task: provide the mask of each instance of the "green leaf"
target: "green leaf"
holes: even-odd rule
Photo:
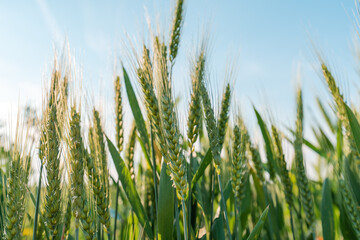
[[[255,108],[254,106],[254,108],[255,113],[258,121],[258,124],[261,130],[262,134],[265,144],[266,151],[266,155],[268,162],[270,172],[269,170],[269,172],[271,175],[271,179],[274,179],[275,176],[272,175],[274,174],[273,170],[276,171],[277,169],[276,161],[274,159],[273,152],[273,148],[271,142],[270,134],[266,125],[261,116]],[[273,168],[275,169],[270,169]]]
[[[132,86],[128,75],[124,67],[123,68],[123,72],[125,85],[127,94],[129,101],[130,106],[135,120],[136,126],[136,127],[145,146],[146,151],[145,152],[146,155],[149,156],[148,151],[149,153],[149,138],[145,122],[140,108],[137,100],[136,95]]]
[[[260,207],[264,208],[266,207],[266,203],[264,189],[260,182],[260,181],[255,172],[253,168],[250,168],[250,173],[253,179],[254,184],[257,196],[256,200],[258,203]]]
[[[116,148],[108,137],[106,135],[107,142],[109,149],[111,155],[121,183],[127,197],[131,205],[133,210],[137,217],[140,223],[144,228],[146,233],[150,239],[153,239],[153,233],[143,206],[141,202],[135,186],[133,180],[131,179],[131,175],[125,163],[119,154]]]
[[[357,149],[358,153],[360,153],[360,126],[358,121],[356,117],[350,108],[344,103],[346,110],[347,116],[350,126],[351,134],[355,142]]]
[[[163,160],[160,177],[159,192],[158,207],[159,205],[157,217],[158,221],[158,225],[159,239],[171,239],[173,232],[174,208],[174,197],[172,183],[170,176],[166,173],[166,169],[167,165]]]
[[[323,104],[319,98],[316,98],[317,103],[321,113],[331,131],[333,132],[331,133],[335,133],[336,129],[336,124],[333,123],[329,114],[326,110]]]
[[[325,152],[321,149],[318,147],[317,147],[312,143],[308,140],[304,138],[303,137],[303,142],[306,146],[319,155],[325,158],[327,158],[327,156]],[[285,139],[288,141],[293,144],[293,142],[289,137],[285,136]],[[295,134],[295,132],[291,129],[288,127],[287,128],[288,132],[289,131],[293,134]]]
[[[142,137],[137,136],[138,141],[140,144],[142,150],[145,156],[145,159],[150,169],[151,168],[152,170],[152,164],[148,154],[147,153],[146,147],[145,146],[141,138]],[[158,166],[157,165],[157,170],[160,174],[160,170]]]
[[[225,201],[226,202],[229,198],[232,193],[233,190],[232,189],[231,180],[228,180],[228,182],[226,184],[223,192]]]
[[[247,225],[248,217],[248,216],[251,212],[252,200],[251,188],[250,179],[250,175],[248,175],[247,178],[245,185],[244,195],[244,199],[241,200],[240,205],[240,209],[242,229],[245,229]]]
[[[212,157],[211,150],[209,149],[202,160],[199,167],[194,175],[192,179],[191,186],[191,188],[194,188],[194,186],[197,182],[203,175],[207,167],[211,162],[212,161]]]
[[[273,198],[272,191],[274,190],[274,186],[270,185],[263,185],[264,198],[266,203],[266,206],[268,206],[269,210],[268,218],[266,222],[266,227],[268,231],[267,232],[271,240],[272,239],[280,239],[280,235],[279,228],[277,221],[277,214],[274,203]]]
[[[276,193],[275,196],[275,205],[270,205],[269,210],[271,215],[272,211],[272,206],[273,206],[275,214],[274,214],[276,218],[277,228],[274,229],[280,232],[285,228],[284,216],[283,207],[282,203],[281,203],[278,195]]]
[[[327,158],[326,153],[323,153],[325,152],[321,149],[312,144],[311,142],[304,138],[303,139],[303,143],[309,148],[319,155],[325,158]]]
[[[323,236],[324,240],[334,240],[335,238],[335,231],[334,220],[333,205],[331,193],[331,186],[330,179],[326,178],[323,185],[322,191],[321,212],[321,216],[322,226]]]
[[[205,224],[207,232],[211,231],[210,230],[210,223],[211,219],[210,208],[210,199],[209,192],[204,185],[206,184],[198,184],[194,186],[193,197],[195,198],[197,203],[199,206],[200,210],[204,216]]]
[[[319,137],[321,138],[320,145],[321,146],[323,147],[321,148],[326,150],[327,151],[331,151],[332,153],[335,149],[335,148],[330,140],[326,135],[322,128],[320,127],[318,127],[319,131]]]
[[[128,204],[129,204],[127,198],[124,194],[122,190],[121,191],[121,186],[111,175],[110,177],[112,180],[114,185],[116,185],[120,188],[119,195],[122,202],[122,205],[125,206]]]
[[[359,175],[356,174],[356,167],[355,169],[351,167],[349,157],[348,157],[346,158],[345,159],[345,167],[344,172],[347,179],[354,194],[354,200],[356,200],[358,205],[360,205],[360,182]]]
[[[256,225],[252,231],[247,239],[249,240],[253,240],[258,238],[264,225],[268,214],[269,208],[269,206],[267,206],[261,215]]]
[[[221,214],[216,218],[214,220],[214,222],[213,222],[211,231],[213,232],[213,238],[216,239],[221,240],[225,240],[225,236],[224,225],[223,215]]]
[[[340,164],[342,162],[343,156],[343,137],[342,128],[342,124],[341,120],[338,120],[337,134],[336,139],[336,144],[337,160]]]
[[[41,183],[43,167],[44,166],[41,162],[41,166],[40,168],[38,184],[37,193],[35,208],[34,224],[33,229],[33,239],[37,238],[36,237],[37,230],[38,224],[39,206],[40,202],[41,186]]]

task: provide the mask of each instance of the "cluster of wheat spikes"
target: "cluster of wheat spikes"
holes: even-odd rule
[[[184,17],[184,1],[177,0],[169,36],[150,35],[150,44],[144,44],[139,54],[135,51],[131,74],[123,66],[121,74],[115,74],[114,81],[115,131],[106,130],[104,116],[98,108],[83,104],[77,81],[76,72],[69,60],[55,60],[50,79],[50,86],[46,91],[41,118],[32,125],[19,113],[15,138],[8,147],[1,146],[0,217],[1,238],[6,239],[130,239],[270,239],[326,239],[360,239],[360,135],[359,112],[356,106],[349,107],[327,65],[319,58],[324,79],[334,100],[329,109],[318,99],[319,112],[323,115],[325,124],[313,126],[314,142],[304,137],[304,112],[302,90],[298,88],[296,94],[297,111],[295,124],[289,131],[264,117],[254,108],[263,144],[257,144],[238,110],[230,112],[234,91],[234,77],[231,71],[227,72],[221,101],[212,98],[208,75],[208,54],[205,39],[193,56],[189,75],[191,89],[186,118],[181,118],[174,90],[174,71],[179,50]],[[308,161],[304,152],[305,148],[318,154],[313,175],[308,174]],[[40,164],[39,175],[30,167]],[[128,101],[131,112],[122,111]],[[133,86],[139,86],[140,96],[137,96]],[[126,119],[132,119],[131,127],[127,128]],[[187,119],[185,124],[179,119]]]

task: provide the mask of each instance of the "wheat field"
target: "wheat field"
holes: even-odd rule
[[[75,66],[55,55],[50,77],[45,84],[41,116],[33,119],[19,109],[15,135],[11,143],[0,147],[2,163],[0,189],[0,226],[2,239],[210,239],[269,239],[312,239],[317,240],[360,239],[360,112],[358,106],[348,102],[324,58],[318,53],[317,64],[322,71],[319,81],[323,81],[332,97],[331,103],[317,99],[317,110],[322,115],[324,124],[313,126],[315,141],[304,138],[304,117],[303,94],[300,84],[296,90],[296,121],[289,127],[285,127],[272,120],[271,116],[260,111],[254,105],[252,113],[256,118],[261,140],[255,138],[234,99],[236,93],[234,88],[235,76],[230,68],[226,74],[222,96],[214,99],[208,77],[209,58],[208,39],[204,35],[191,62],[191,87],[185,116],[179,109],[174,87],[173,72],[181,41],[185,7],[183,0],[176,0],[173,19],[169,25],[170,35],[149,31],[151,41],[147,44],[143,43],[140,51],[132,49],[130,67],[120,66],[113,79],[115,125],[109,132],[104,126],[105,116],[100,108],[85,96]],[[305,150],[316,154],[315,175],[308,172]],[[124,124],[126,118],[134,119],[130,127]],[[38,162],[40,167],[34,171],[32,162]],[[284,154],[291,150],[294,155]]]

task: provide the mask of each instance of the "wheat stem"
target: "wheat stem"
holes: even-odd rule
[[[114,235],[113,239],[115,240],[116,238],[117,225],[118,209],[119,193],[120,191],[119,182],[118,180],[117,187],[116,196],[115,201],[116,199],[115,206],[115,211],[114,224],[113,237]]]
[[[236,237],[237,240],[242,240],[242,233],[241,216],[241,202],[239,202],[237,198],[234,199],[235,221],[237,223],[235,223]]]
[[[212,240],[212,228],[214,211],[214,207],[215,191],[215,172],[214,170],[215,168],[212,164],[210,167],[210,186],[209,191],[210,189],[210,193],[209,195],[211,196],[210,205],[210,240]]]
[[[175,202],[174,207],[175,213],[175,217],[176,223],[175,221],[176,229],[177,239],[181,239],[180,223],[179,216],[178,201],[177,192],[176,194],[176,189],[174,189],[174,198]]]
[[[35,210],[34,220],[33,233],[33,240],[37,239],[36,238],[38,223],[39,207],[40,203],[41,185],[42,176],[43,166],[45,166],[41,163],[39,175],[39,179],[38,183],[37,194]]]
[[[223,211],[224,217],[226,224],[227,229],[229,238],[231,238],[232,235],[231,234],[229,223],[226,204],[225,200],[226,201],[224,197],[222,185],[221,180],[220,174],[217,174],[218,178],[218,182],[221,195],[221,199]]]
[[[188,224],[187,226],[186,211],[186,206],[185,201],[186,200],[182,199],[182,203],[183,217],[184,234],[184,239],[187,240],[188,238],[188,234],[187,236],[188,232],[187,228]]]
[[[155,201],[156,213],[158,213],[158,199],[157,184],[156,167],[156,160],[154,144],[154,139],[153,134],[152,127],[150,127],[151,141],[151,154],[153,162],[153,166],[152,170],[153,174],[154,188],[154,193]],[[155,233],[156,239],[158,239],[158,235],[157,232],[158,228],[156,227],[155,226],[156,235]]]

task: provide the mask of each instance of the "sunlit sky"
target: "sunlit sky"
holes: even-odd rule
[[[187,0],[186,5],[186,14],[179,56],[174,70],[175,86],[178,94],[186,104],[189,87],[189,62],[204,31],[209,32],[211,59],[209,65],[214,100],[221,93],[226,65],[232,60],[237,59],[237,79],[234,89],[237,106],[241,107],[245,117],[254,123],[248,124],[255,129],[254,113],[251,109],[252,102],[259,109],[270,111],[279,123],[292,126],[295,114],[295,89],[298,76],[300,76],[304,91],[306,109],[313,108],[315,95],[326,98],[326,89],[319,76],[317,59],[314,52],[314,48],[320,51],[336,72],[344,86],[352,86],[357,81],[355,47],[355,43],[358,39],[355,28],[354,19],[355,3],[350,0],[326,1],[292,1],[282,0],[275,1],[261,0],[245,1]],[[0,119],[7,121],[10,115],[17,111],[17,106],[29,103],[40,109],[41,104],[42,84],[50,69],[55,48],[60,50],[66,38],[77,63],[83,70],[83,83],[90,92],[104,96],[105,110],[109,116],[112,112],[114,59],[121,59],[126,65],[127,53],[123,43],[129,38],[137,40],[137,45],[141,44],[147,32],[147,15],[151,20],[153,27],[159,26],[168,35],[174,1],[162,0],[122,1],[0,1]],[[308,110],[307,122],[311,123],[314,119]]]

